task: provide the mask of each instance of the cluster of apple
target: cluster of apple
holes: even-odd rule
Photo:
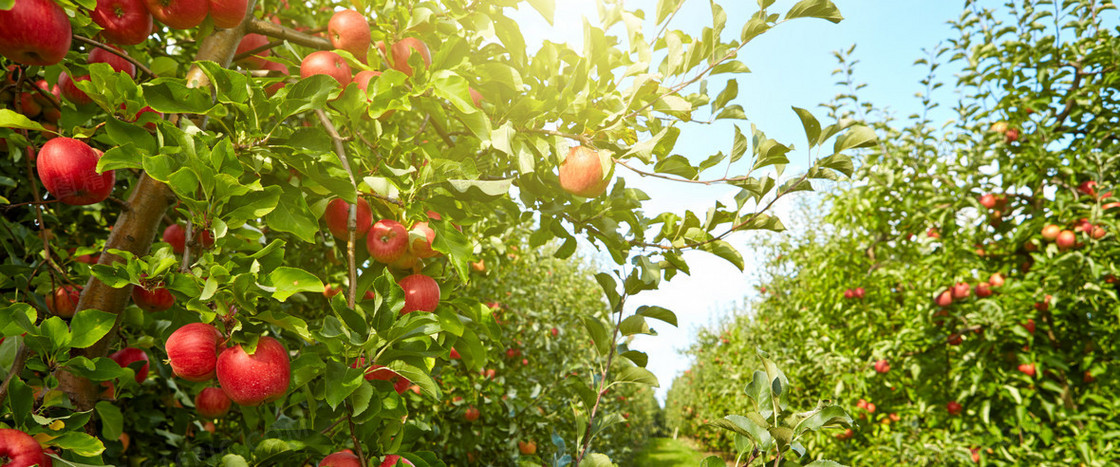
[[[250,355],[240,344],[225,348],[223,336],[214,326],[203,323],[193,323],[182,326],[170,335],[165,344],[169,363],[175,375],[190,382],[208,382],[216,378],[219,386],[206,388],[196,396],[195,403],[198,414],[215,419],[224,415],[230,410],[231,402],[246,406],[254,406],[277,400],[287,392],[290,380],[290,359],[287,351],[281,343],[272,337],[265,336],[259,337],[255,351]]]
[[[965,299],[971,296],[972,288],[967,282],[958,282],[940,293],[935,300],[936,305],[943,308],[949,307],[954,303]],[[981,282],[976,285],[976,296],[980,298],[985,298],[994,294],[993,288],[1001,287],[1006,281],[1001,273],[992,273],[987,281]]]
[[[1006,143],[1012,143],[1018,141],[1021,135],[1020,130],[1017,128],[1009,126],[1007,122],[999,121],[991,125],[989,129],[991,132],[1003,135]]]
[[[363,467],[360,458],[349,449],[334,453],[323,458],[318,465],[320,467]],[[410,461],[398,455],[387,455],[378,467],[415,466]]]
[[[862,300],[865,296],[865,289],[862,287],[858,287],[854,289],[846,289],[843,294],[845,299],[857,299]]]
[[[984,207],[990,210],[989,217],[989,223],[994,227],[998,226],[1002,221],[1003,217],[1007,212],[1008,197],[1003,194],[996,194],[988,193],[980,196],[979,203]]]
[[[49,455],[49,451],[44,449],[35,438],[28,434],[17,429],[0,429],[0,461],[4,461],[4,467],[30,467],[36,465],[40,467],[52,467],[52,459]]]

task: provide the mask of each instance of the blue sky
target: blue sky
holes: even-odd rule
[[[730,148],[736,123],[748,135],[752,122],[777,141],[797,146],[785,175],[795,175],[804,169],[808,156],[802,126],[790,106],[808,109],[825,124],[825,111],[817,106],[832,99],[839,90],[831,73],[838,65],[832,53],[855,44],[856,80],[869,85],[860,92],[861,99],[893,109],[899,118],[921,110],[915,94],[927,69],[913,64],[927,50],[954,35],[947,21],[958,17],[964,2],[947,0],[833,0],[846,19],[837,25],[820,19],[803,19],[786,23],[753,40],[738,57],[753,73],[738,76],[739,96],[733,103],[743,106],[749,122],[724,120],[712,125],[686,125],[674,151],[695,161]],[[752,273],[752,253],[745,244],[750,236],[762,233],[735,234],[729,239],[747,259],[747,272],[741,272],[725,261],[705,253],[686,253],[692,276],[679,275],[658,290],[637,295],[628,304],[631,310],[641,305],[659,305],[674,311],[680,320],[677,328],[658,322],[652,323],[659,335],[655,337],[640,336],[631,347],[649,353],[649,369],[657,375],[663,386],[656,392],[662,400],[674,377],[689,367],[689,360],[679,352],[689,346],[698,328],[711,325],[757,289],[758,277]],[[723,187],[709,187],[642,178],[621,168],[615,172],[626,178],[627,185],[644,189],[653,199],[647,204],[647,215],[690,208],[702,215],[716,199],[730,199],[736,190]],[[544,39],[568,43],[576,50],[582,50],[582,17],[597,25],[594,0],[558,0],[554,26],[550,26],[529,8],[516,16],[531,50]],[[695,35],[712,21],[707,1],[688,0],[670,27]],[[724,0],[729,34],[736,34],[757,7],[756,2],[745,0]],[[643,8],[652,19],[656,1],[626,1],[627,8]],[[933,96],[943,102],[956,101],[947,85]],[[796,1],[778,0],[769,11],[784,12]],[[715,81],[708,87],[713,97],[723,86]],[[779,216],[790,204],[778,203]],[[647,38],[657,31],[647,25]],[[942,70],[941,81],[953,79]]]

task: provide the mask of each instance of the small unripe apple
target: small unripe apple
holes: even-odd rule
[[[438,283],[432,278],[422,274],[415,274],[402,278],[398,283],[405,293],[405,304],[400,313],[405,314],[415,311],[422,311],[433,312],[439,304],[440,298],[440,289]]]
[[[139,361],[143,362],[142,366],[135,374],[135,381],[140,384],[147,378],[149,371],[149,357],[143,350],[131,347],[126,347],[108,356],[121,367],[126,367],[131,363]]]
[[[408,233],[402,224],[394,220],[382,219],[375,223],[367,234],[366,243],[369,254],[376,261],[388,264],[397,261],[408,250]]]
[[[225,349],[218,357],[215,371],[219,384],[233,402],[247,406],[254,406],[279,399],[287,392],[291,375],[289,354],[281,343],[272,337],[265,336],[259,338],[255,352],[251,356],[239,345]]]
[[[324,214],[324,219],[332,235],[339,239],[346,240],[349,234],[347,226],[348,222],[350,204],[341,198],[336,198],[329,203]],[[368,204],[364,199],[359,197],[357,201],[355,239],[364,239],[372,225],[372,213]]]
[[[963,299],[969,297],[971,293],[971,289],[970,285],[964,282],[957,282],[952,288],[952,299],[957,300]]]
[[[363,467],[358,456],[357,456],[347,449],[347,450],[336,452],[329,455],[322,459],[318,465],[320,467]]]
[[[465,411],[464,415],[464,419],[469,422],[473,422],[479,419],[480,415],[480,411],[472,405]]]
[[[559,176],[561,187],[567,192],[578,196],[592,198],[604,194],[610,182],[608,175],[613,162],[605,152],[601,152],[582,146],[570,148],[569,154],[559,166]]]
[[[72,318],[76,311],[76,307],[79,300],[82,288],[79,286],[65,285],[57,288],[52,295],[47,297],[45,301],[49,311],[55,315],[64,318]]]
[[[1036,373],[1035,365],[1030,363],[1027,363],[1018,365],[1018,371],[1023,373],[1030,377],[1034,377]]]
[[[426,67],[431,65],[431,59],[429,50],[425,43],[415,38],[408,37],[400,40],[392,45],[389,57],[391,67],[409,76],[413,75],[414,71],[409,63],[410,57],[418,53],[423,63]]]
[[[231,401],[222,389],[215,387],[207,387],[197,394],[194,401],[197,412],[202,416],[208,418],[220,418],[224,416],[229,412],[231,405]]]
[[[220,345],[221,335],[219,331],[211,325],[203,323],[193,323],[182,326],[169,336],[165,345],[170,365],[176,375],[186,380],[196,382],[208,381],[214,377],[217,358],[217,352]]]
[[[111,170],[100,173],[96,170],[101,154],[83,142],[72,138],[58,137],[52,139],[42,146],[37,157],[37,172],[40,179],[49,192],[65,204],[76,205],[86,205],[98,203],[108,198],[115,183],[115,172]]]

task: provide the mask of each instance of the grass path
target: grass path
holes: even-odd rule
[[[668,438],[652,438],[636,460],[635,465],[644,467],[679,466],[689,466],[694,467],[699,465],[705,456],[701,453],[694,451],[681,441]]]

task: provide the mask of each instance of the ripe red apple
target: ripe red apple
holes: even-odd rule
[[[858,287],[853,290],[853,294],[856,299],[863,299],[865,296],[865,289],[862,287]]]
[[[327,283],[322,294],[328,299],[332,298],[342,292],[342,288],[334,288],[331,284]]]
[[[351,82],[351,72],[350,68],[340,55],[330,51],[316,51],[306,56],[301,63],[300,72],[302,78],[307,78],[314,75],[321,74],[327,75],[333,77],[343,88]]]
[[[454,348],[453,347],[450,351],[449,357],[450,359],[454,359],[456,360],[461,359],[461,356],[458,351]]]
[[[996,198],[994,194],[983,194],[979,199],[979,203],[983,206],[988,209],[994,209],[996,205]]]
[[[947,307],[952,304],[953,298],[950,290],[946,290],[939,294],[935,302],[937,306],[943,307]]]
[[[840,440],[846,440],[851,438],[854,436],[854,432],[851,428],[847,428],[844,432],[836,434],[835,437]]]
[[[347,227],[350,204],[340,198],[336,198],[329,203],[324,214],[324,219],[331,233],[337,238],[344,240],[348,238],[349,233]],[[372,214],[368,204],[363,198],[358,198],[356,217],[356,225],[355,238],[360,239],[364,238],[371,227],[372,221]]]
[[[188,381],[199,382],[207,381],[214,377],[217,360],[217,352],[222,339],[220,332],[211,325],[203,323],[193,323],[182,326],[168,337],[165,347],[172,370],[178,376]]]
[[[843,294],[844,299],[853,299],[855,296],[855,292],[851,289],[846,289]]]
[[[982,282],[977,285],[976,289],[976,293],[977,297],[984,298],[991,296],[993,293],[988,282]]]
[[[414,224],[409,233],[410,241],[410,251],[419,258],[431,258],[439,255],[439,253],[432,249],[432,243],[437,233],[429,226],[428,222],[419,222]]]
[[[890,371],[890,364],[886,359],[876,361],[874,365],[875,371],[881,374],[884,374]]]
[[[208,418],[220,418],[226,415],[229,411],[231,407],[231,401],[222,389],[215,387],[207,387],[197,394],[194,401],[197,412],[202,416]]]
[[[1020,130],[1016,128],[1009,128],[1004,133],[1006,142],[1011,143],[1017,141],[1020,137]]]
[[[1028,319],[1023,325],[1027,332],[1032,334],[1034,333],[1036,329],[1036,325],[1033,319]]]
[[[264,336],[259,339],[255,353],[250,355],[239,345],[225,349],[217,358],[216,373],[219,384],[231,400],[241,405],[254,406],[279,399],[287,392],[291,376],[289,355],[281,343],[272,337]]]
[[[962,336],[958,333],[953,333],[948,337],[947,341],[949,345],[957,346],[962,343]]]
[[[348,449],[342,451],[336,452],[329,455],[322,459],[318,465],[320,467],[363,467],[358,456],[357,456]]]
[[[49,66],[61,62],[70,48],[72,34],[70,20],[65,11],[52,0],[20,0],[15,2],[9,10],[0,10],[0,54],[17,63],[36,66]]]
[[[91,17],[94,22],[103,28],[101,35],[106,39],[111,42],[123,45],[135,45],[141,43],[149,36],[153,26],[152,17],[143,0],[98,0],[95,10],[91,13]]]
[[[384,460],[378,467],[392,467],[405,466],[412,467],[415,465],[408,460],[398,455],[387,455]]]
[[[571,148],[568,155],[559,167],[559,177],[562,188],[569,193],[584,197],[596,197],[604,193],[610,181],[608,177],[610,160],[605,154],[582,146]]]
[[[971,287],[967,283],[963,282],[957,282],[952,288],[952,297],[954,300],[958,300],[966,298],[970,296],[971,291]]]
[[[553,327],[552,329],[551,327],[550,333],[552,337],[557,337],[559,332],[558,328]]]
[[[480,415],[480,411],[476,408],[474,406],[470,406],[464,413],[464,419],[469,422],[477,421]]]
[[[972,461],[975,463],[980,463],[980,457],[981,457],[980,453],[981,449],[977,447],[972,447],[970,448],[969,448],[971,456]]]
[[[365,63],[371,42],[370,26],[364,16],[356,11],[350,9],[335,12],[328,23],[328,36],[334,48],[348,51],[361,62]]]
[[[408,37],[400,40],[392,45],[389,57],[391,67],[409,76],[413,75],[414,71],[409,63],[409,59],[415,54],[419,54],[425,66],[431,66],[431,59],[429,50],[425,43],[415,38]]]
[[[239,55],[266,45],[270,42],[267,37],[260,34],[253,33],[249,33],[242,38],[236,50],[235,55]],[[238,64],[246,68],[259,69],[264,69],[268,62],[261,57],[268,57],[271,51],[266,49],[239,61]],[[285,66],[285,74],[288,73]]]
[[[158,312],[167,310],[171,308],[175,302],[175,297],[166,288],[159,286],[153,286],[150,288],[146,288],[139,286],[134,286],[132,290],[132,296],[134,303],[146,312]]]
[[[175,29],[190,29],[196,27],[204,21],[208,13],[209,5],[207,0],[145,0],[145,4],[153,17],[161,23]]]
[[[28,117],[33,119],[41,113],[43,109],[42,105],[36,100],[36,95],[29,92],[22,92],[19,94],[20,108],[20,113]]]
[[[1085,370],[1083,374],[1083,382],[1086,383],[1091,383],[1095,381],[1096,379],[1089,370]]]
[[[480,260],[477,262],[470,262],[469,264],[472,270],[481,273],[485,273],[486,269],[485,260]]]
[[[265,60],[263,64],[263,70],[275,71],[286,78],[290,73],[286,65],[275,61]],[[285,80],[281,80],[266,87],[265,90],[267,95],[270,96],[274,95],[277,91],[286,86]]]
[[[140,370],[135,373],[135,381],[140,384],[145,380],[149,372],[149,357],[143,350],[131,347],[126,347],[109,355],[109,358],[116,362],[121,368],[126,367],[131,363],[138,361],[144,362]]]
[[[1073,231],[1067,230],[1062,230],[1057,237],[1055,242],[1061,250],[1066,250],[1071,248],[1075,245],[1076,241],[1076,235]]]
[[[1097,196],[1096,190],[1097,182],[1090,180],[1088,180],[1081,183],[1078,187],[1078,191],[1085,195],[1093,197]]]
[[[955,401],[951,401],[946,404],[947,411],[951,415],[958,415],[963,411],[963,406],[959,403]]]
[[[1018,365],[1018,371],[1023,373],[1030,377],[1034,377],[1036,373],[1035,364],[1025,363]]]
[[[172,224],[167,227],[164,232],[162,237],[163,241],[171,245],[175,254],[183,254],[186,244],[186,231],[184,227],[178,224]],[[212,234],[207,230],[199,230],[195,229],[194,234],[198,236],[198,241],[203,247],[208,249],[213,245],[214,241]]]
[[[1000,287],[1004,285],[1005,280],[1001,273],[997,273],[990,274],[989,283],[992,287]]]
[[[440,298],[440,290],[439,286],[434,279],[422,274],[415,274],[402,278],[398,283],[405,293],[405,304],[401,311],[401,314],[407,314],[416,311],[422,311],[433,312],[439,304]]]
[[[111,170],[99,174],[96,169],[100,155],[84,142],[71,138],[59,137],[49,140],[40,150],[37,157],[37,172],[41,181],[48,191],[65,204],[76,205],[86,205],[98,203],[106,199],[112,191],[115,181],[115,173]]]
[[[0,429],[0,460],[5,461],[3,467],[29,467],[37,464],[41,467],[52,467],[52,461],[35,438],[19,430],[13,429]]]
[[[1048,294],[1044,296],[1043,301],[1034,303],[1034,309],[1041,311],[1047,311],[1049,308],[1050,302],[1052,299],[1051,295]]]
[[[229,29],[238,26],[245,19],[248,8],[248,0],[208,0],[208,10],[214,24],[217,28]]]
[[[469,94],[473,103],[477,108],[481,108],[481,103],[485,100],[482,94],[473,88],[469,88]]]
[[[57,288],[52,295],[47,297],[45,301],[49,311],[53,314],[65,318],[73,318],[82,288],[78,286],[65,285]]]
[[[388,264],[398,260],[408,249],[408,233],[402,224],[393,220],[383,219],[373,225],[367,236],[367,249],[371,257],[376,261]]]
[[[136,68],[133,63],[118,55],[105,49],[99,47],[95,47],[90,51],[87,62],[90,64],[97,63],[107,63],[115,72],[125,72],[134,78],[136,74]]]
[[[381,71],[363,70],[355,75],[352,80],[358,87],[361,90],[368,93],[368,86],[370,81],[374,78],[382,75]]]
[[[537,450],[537,446],[535,442],[531,441],[527,442],[519,441],[518,444],[519,450],[521,454],[529,456],[535,454]]]
[[[62,96],[68,100],[78,105],[87,105],[93,103],[92,98],[75,86],[75,81],[89,81],[90,77],[86,75],[73,79],[65,72],[62,72],[59,77],[59,84]]]
[[[1049,241],[1054,241],[1059,235],[1062,230],[1059,226],[1052,224],[1048,224],[1042,229],[1041,234],[1044,240]]]

